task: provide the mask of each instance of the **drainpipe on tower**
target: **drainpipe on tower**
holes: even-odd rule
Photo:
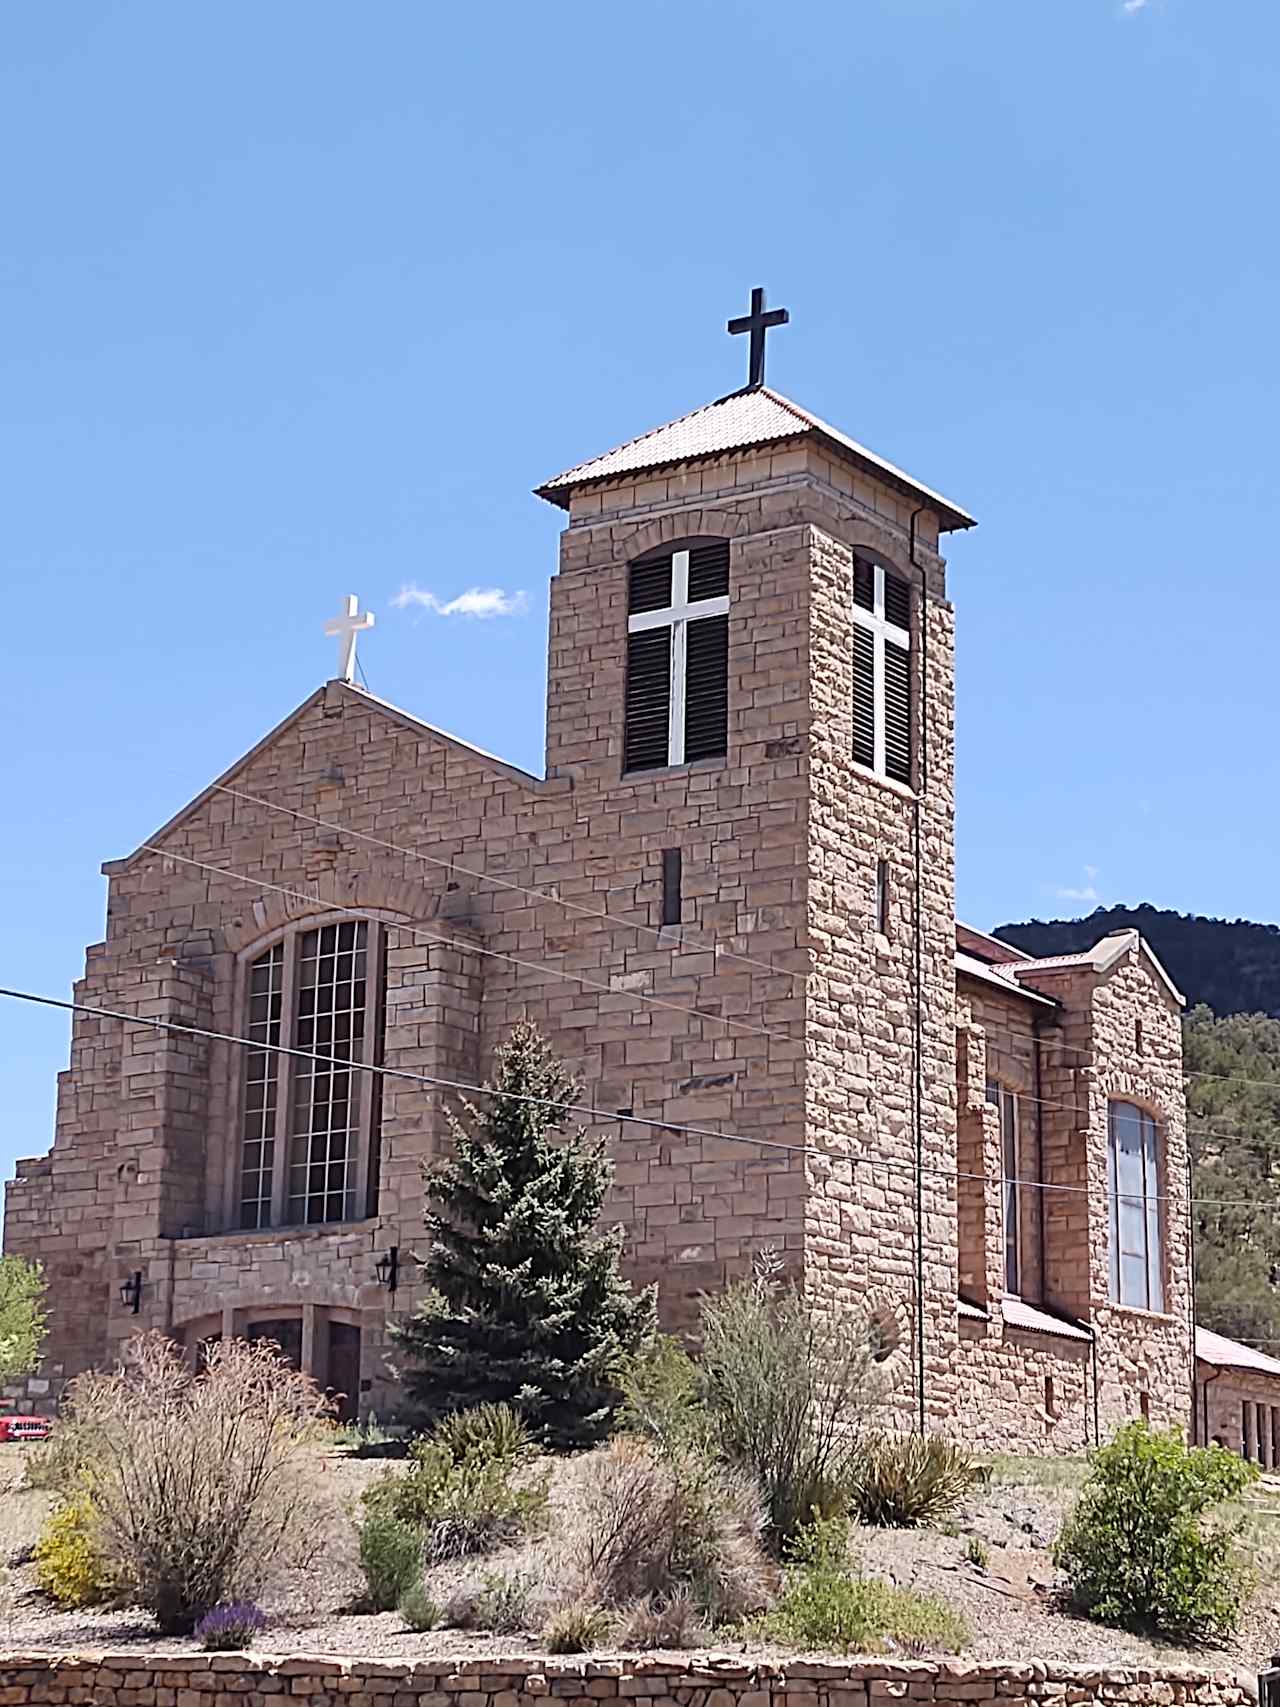
[[[918,785],[913,803],[914,877],[914,1109],[916,1264],[917,1424],[922,1437],[926,1431],[926,1389],[924,1217],[924,1085],[923,1062],[924,1026],[923,959],[923,884],[921,798],[928,786],[927,698],[928,682],[928,615],[926,577],[916,558],[917,519],[927,506],[920,505],[913,510],[909,523],[909,556],[912,568],[920,571],[920,733]]]
[[[1033,1015],[1033,1079],[1035,1110],[1036,1179],[1042,1189],[1045,1181],[1042,1079],[1042,1016],[1038,1010]],[[1039,1258],[1039,1301],[1043,1306],[1047,1301],[1047,1261],[1045,1191],[1040,1188],[1037,1192],[1037,1223]]]

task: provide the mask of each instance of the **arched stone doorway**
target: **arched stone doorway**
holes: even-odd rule
[[[339,1421],[357,1420],[362,1382],[361,1371],[364,1342],[361,1313],[348,1307],[311,1304],[264,1304],[228,1308],[219,1316],[200,1317],[175,1328],[175,1336],[199,1363],[208,1345],[230,1335],[253,1341],[273,1341],[292,1366],[311,1376],[332,1398]]]

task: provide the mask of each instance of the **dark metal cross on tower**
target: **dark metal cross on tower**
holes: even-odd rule
[[[789,323],[789,311],[783,308],[765,312],[765,293],[762,287],[752,289],[750,313],[731,319],[727,323],[728,334],[750,333],[748,389],[760,388],[764,382],[766,334],[769,328]]]

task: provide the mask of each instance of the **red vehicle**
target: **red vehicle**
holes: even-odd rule
[[[47,1439],[52,1429],[52,1421],[46,1416],[11,1413],[0,1413],[0,1442],[17,1442],[40,1441]]]

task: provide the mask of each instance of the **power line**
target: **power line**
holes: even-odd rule
[[[523,959],[476,943],[426,930],[419,925],[395,923],[364,909],[343,907],[320,896],[275,883],[227,867],[177,854],[145,842],[141,848],[160,857],[305,901],[316,907],[343,912],[350,916],[381,924],[386,929],[465,950],[510,963],[524,970],[543,972],[609,994],[627,997],[734,1029],[784,1042],[795,1041],[785,1034],[705,1010],[671,1002],[643,991],[626,989],[541,962]]]
[[[458,1080],[261,1041],[175,1021],[169,1021],[1,986],[0,997],[73,1013],[84,1013],[126,1024],[167,1031],[247,1048],[258,1052],[321,1063],[332,1069],[360,1071],[422,1084],[436,1088],[499,1098],[580,1115],[606,1124],[633,1125],[670,1134],[717,1139],[854,1166],[865,1166],[885,1172],[929,1175],[955,1181],[968,1180],[1073,1195],[1094,1196],[1091,1188],[955,1169],[900,1163],[869,1155],[846,1155],[809,1144],[794,1144],[617,1110],[601,1109],[574,1101],[534,1096]],[[1256,1200],[1190,1199],[1192,1207],[1260,1208]],[[1104,1188],[1100,1196],[1147,1203],[1178,1202],[1168,1194],[1150,1194],[1144,1198]]]
[[[665,946],[673,946],[663,939],[669,930],[622,918],[603,909],[597,909],[518,882],[400,845],[356,830],[340,822],[323,818],[220,783],[214,783],[212,788],[238,799],[339,834],[346,835],[402,857],[413,859],[490,884],[554,904],[588,917],[654,937]],[[734,961],[794,980],[805,980],[810,975],[722,947],[722,939],[698,931],[695,941],[704,944],[719,958]],[[1280,1093],[1280,1083],[1252,1079],[1237,1075],[1219,1075],[1191,1069],[1180,1069],[1183,1078],[1200,1078],[1253,1085]],[[1088,1061],[1096,1060],[1096,1052],[1081,1045],[1072,1045],[1055,1038],[1041,1036],[1042,1047],[1085,1056]],[[1032,1038],[1009,1032],[1000,1033],[1019,1043],[1032,1042]],[[149,844],[142,844],[151,851],[176,859],[181,857]],[[1069,1110],[1076,1105],[1026,1098]],[[681,947],[686,940],[689,927],[681,926]],[[784,1040],[784,1034],[768,1031],[761,1034]],[[1016,995],[1019,987],[1011,984],[1010,991]],[[555,973],[555,969],[543,965],[542,969]],[[701,1010],[682,1009],[696,1014]],[[702,1015],[716,1020],[720,1016]],[[610,988],[610,993],[624,993]]]
[[[682,944],[689,926],[654,927],[646,923],[624,919],[603,909],[594,908],[518,882],[419,851],[356,830],[342,823],[325,819],[222,784],[213,784],[214,788],[233,797],[378,847],[402,857],[415,859],[467,877],[553,904],[585,916],[657,938],[661,946],[671,946],[669,933],[679,928]],[[697,931],[694,941],[710,948],[718,958],[740,962],[779,976],[804,980],[808,974],[721,947],[721,938]]]

